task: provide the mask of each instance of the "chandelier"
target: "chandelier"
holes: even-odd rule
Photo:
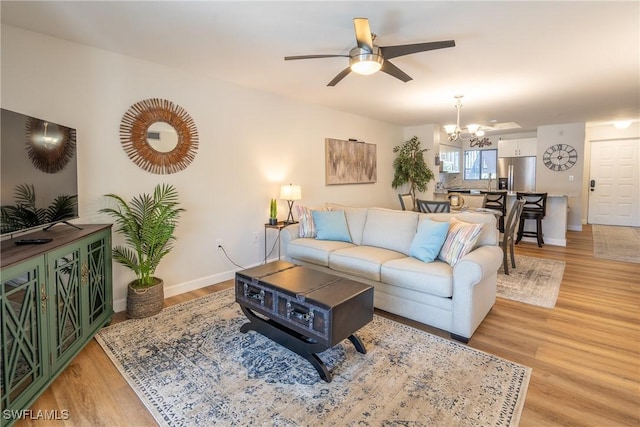
[[[444,128],[447,133],[449,137],[449,141],[453,142],[459,139],[464,139],[462,134],[469,134],[471,138],[484,136],[485,132],[481,129],[480,125],[474,124],[470,124],[463,128],[460,127],[460,111],[462,107],[461,99],[464,95],[456,95],[455,97],[457,100],[455,107],[457,111],[457,119],[456,124],[445,125]]]

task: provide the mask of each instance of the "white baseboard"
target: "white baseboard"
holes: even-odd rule
[[[544,244],[546,244],[556,246],[561,246],[566,247],[566,239],[556,239],[544,237]],[[537,239],[533,237],[523,237],[522,240],[523,241],[537,244]]]
[[[569,225],[567,226],[567,230],[572,231],[582,231],[582,224],[578,225]]]
[[[181,294],[229,280],[234,278],[236,272],[241,270],[241,268],[235,268],[237,269],[230,270],[182,283],[164,287],[164,294],[165,298]],[[114,312],[121,312],[126,310],[126,298],[114,300],[113,305]],[[248,266],[246,268],[254,267],[262,264],[262,261]],[[274,261],[278,258],[269,259],[268,262]]]

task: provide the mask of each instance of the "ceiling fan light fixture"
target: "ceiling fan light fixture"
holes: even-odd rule
[[[379,48],[375,47],[373,53],[361,48],[355,48],[350,51],[350,68],[354,73],[362,75],[370,75],[380,70],[384,61],[383,57],[379,53]]]

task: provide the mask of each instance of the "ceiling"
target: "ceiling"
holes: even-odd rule
[[[640,118],[640,2],[539,2],[535,1],[471,2],[400,1],[378,2],[352,1],[317,2],[123,1],[98,2],[52,1],[1,1],[1,23],[138,58],[310,103],[404,126],[455,123],[454,95],[464,94],[460,125],[475,123],[484,124],[514,122],[529,130],[541,125],[581,122],[604,122]],[[337,58],[284,61],[283,56],[313,54],[346,54],[355,44],[353,21],[354,17],[367,17],[380,46],[455,39],[456,47],[395,58],[393,63],[414,78],[406,84],[384,73],[362,76],[351,73],[334,88],[325,85],[348,64],[348,58]]]

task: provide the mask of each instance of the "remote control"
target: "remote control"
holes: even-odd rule
[[[47,243],[52,241],[54,239],[48,238],[38,238],[36,239],[22,239],[15,241],[16,246],[17,245],[36,244],[42,244]]]

